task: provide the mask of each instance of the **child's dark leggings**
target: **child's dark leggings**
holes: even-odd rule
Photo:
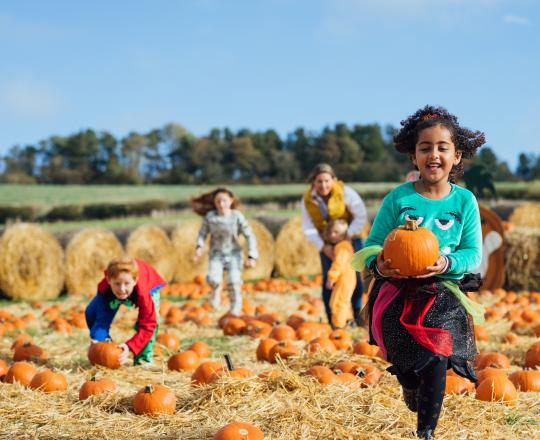
[[[449,360],[443,356],[435,358],[433,363],[424,369],[419,376],[413,373],[405,375],[398,375],[398,379],[402,386],[409,389],[418,389],[418,410],[417,427],[418,431],[423,431],[430,428],[433,432],[437,424],[442,406],[445,390],[447,365]]]

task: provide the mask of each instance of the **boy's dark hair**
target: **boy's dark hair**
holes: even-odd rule
[[[448,112],[445,108],[426,105],[411,116],[400,123],[402,127],[394,137],[394,144],[397,151],[408,154],[414,154],[419,133],[424,129],[438,125],[442,125],[450,131],[456,150],[462,152],[462,158],[468,159],[474,156],[477,149],[485,143],[485,136],[483,132],[470,130],[459,125],[457,117]],[[458,178],[463,175],[463,160],[452,168],[449,177],[450,181],[454,181]]]
[[[232,200],[231,209],[236,209],[239,205],[239,201],[234,195],[231,190],[225,187],[219,187],[214,190],[204,193],[197,197],[191,199],[192,208],[198,215],[204,216],[212,210],[216,209],[214,202],[215,198],[218,193],[227,193]]]

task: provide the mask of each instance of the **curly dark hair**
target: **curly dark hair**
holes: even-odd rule
[[[479,131],[473,131],[467,128],[461,127],[458,122],[458,118],[450,113],[445,108],[427,105],[423,108],[418,110],[412,116],[400,122],[402,127],[394,137],[394,144],[397,151],[407,154],[414,154],[419,134],[424,129],[438,125],[442,125],[450,131],[452,139],[457,151],[462,152],[462,158],[468,159],[474,156],[477,149],[485,143],[485,136],[483,132]],[[450,181],[454,182],[458,178],[463,175],[463,160],[452,168],[449,177]]]

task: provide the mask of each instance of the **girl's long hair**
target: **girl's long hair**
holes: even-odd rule
[[[214,201],[217,194],[220,193],[225,193],[229,195],[232,200],[231,209],[236,209],[239,205],[239,201],[234,195],[231,190],[225,187],[219,187],[211,191],[204,193],[197,197],[191,198],[191,204],[194,212],[201,216],[205,216],[209,212],[216,209]]]

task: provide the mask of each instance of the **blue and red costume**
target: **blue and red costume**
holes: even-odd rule
[[[136,334],[125,343],[134,354],[134,364],[138,365],[141,361],[152,362],[153,347],[159,328],[159,303],[160,297],[159,290],[167,284],[153,267],[143,260],[135,259],[139,272],[137,282],[130,296],[124,300],[118,300],[113,293],[105,275],[97,287],[97,294],[88,305],[85,311],[86,320],[90,333],[91,340],[102,341],[110,337],[110,327],[120,305],[124,304],[128,307],[134,306],[138,308],[138,318],[135,326]]]

